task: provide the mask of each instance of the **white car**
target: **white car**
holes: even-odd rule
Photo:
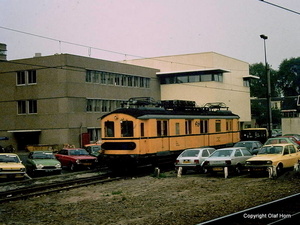
[[[224,148],[216,150],[212,155],[203,162],[203,166],[207,171],[208,172],[212,173],[219,172],[224,172],[224,168],[227,167],[229,172],[230,171],[234,171],[238,174],[242,173],[241,172],[245,167],[246,160],[253,157],[253,156],[248,150],[243,147],[232,147],[230,148]]]
[[[182,166],[182,171],[183,175],[188,170],[193,170],[198,172],[202,170],[201,164],[202,164],[204,160],[212,154],[216,149],[208,147],[204,148],[185,149],[177,158],[175,162],[175,170],[178,170],[180,166],[181,168]]]

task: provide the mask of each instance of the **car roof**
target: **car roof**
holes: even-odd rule
[[[18,156],[17,154],[13,153],[0,153],[0,155],[5,155]]]
[[[277,146],[284,146],[289,145],[296,146],[292,143],[278,143],[276,144],[272,144],[264,145],[263,147]]]
[[[86,149],[80,148],[64,148],[61,150],[84,150]]]
[[[211,149],[215,149],[212,147],[202,147],[200,148],[189,148],[184,150],[184,151],[189,150],[198,150]]]
[[[217,150],[234,150],[241,149],[245,150],[245,148],[243,147],[230,147],[226,148],[222,148]]]
[[[34,154],[35,153],[54,153],[51,151],[33,151],[32,153]]]

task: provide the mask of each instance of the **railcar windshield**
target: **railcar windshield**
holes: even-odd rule
[[[230,157],[232,154],[234,150],[219,150],[215,151],[214,153],[212,153],[211,157]]]
[[[282,154],[283,148],[282,146],[265,146],[267,147],[263,147],[259,150],[258,154]]]

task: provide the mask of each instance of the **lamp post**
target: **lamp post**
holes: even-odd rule
[[[271,92],[270,77],[270,73],[269,66],[267,62],[266,45],[266,39],[268,39],[269,38],[265,35],[263,34],[259,36],[264,40],[264,49],[265,61],[265,65],[267,85],[267,91],[266,95],[267,99],[267,111],[268,117],[267,115],[268,121],[267,128],[269,133],[269,137],[273,136],[272,135],[272,118],[271,101]]]

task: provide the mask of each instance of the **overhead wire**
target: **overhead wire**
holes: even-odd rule
[[[100,48],[90,46],[76,43],[67,41],[64,41],[57,39],[36,34],[31,33],[18,30],[0,26],[0,29],[3,29],[28,35],[53,41],[58,42],[61,49],[61,43],[69,44],[71,45],[83,47],[88,49],[88,54],[90,58],[92,49],[120,55],[124,55],[126,59],[127,55],[128,56],[133,57],[138,59],[142,59],[153,60],[163,62],[176,64],[183,65],[199,67],[209,68],[208,66],[193,64],[186,63],[182,62],[178,62],[161,59],[158,59],[161,57],[145,57],[129,54]],[[132,61],[130,60],[125,60],[122,61]],[[241,71],[246,71],[244,70],[238,70]],[[39,66],[41,65],[37,65],[35,66]]]

